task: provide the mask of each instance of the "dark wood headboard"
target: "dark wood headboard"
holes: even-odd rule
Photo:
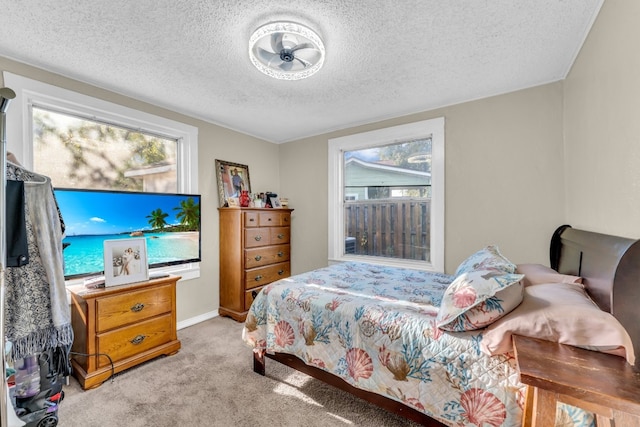
[[[568,225],[563,225],[556,230],[551,240],[550,255],[551,267],[561,273],[580,276],[588,293],[601,309],[609,312],[616,317],[625,328],[631,337],[637,359],[635,368],[640,368],[640,311],[638,307],[640,303],[640,240],[636,240],[575,229]]]

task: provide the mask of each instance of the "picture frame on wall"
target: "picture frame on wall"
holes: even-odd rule
[[[251,192],[249,169],[247,165],[215,159],[216,174],[219,196],[219,206],[222,207],[230,206],[229,198],[239,198],[241,190]]]
[[[105,287],[114,286],[144,281],[149,280],[147,251],[146,242],[146,238],[131,238],[129,239],[116,239],[104,241],[104,265]]]

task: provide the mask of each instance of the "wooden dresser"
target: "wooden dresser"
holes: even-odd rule
[[[182,345],[177,338],[176,323],[176,286],[179,276],[171,276],[144,282],[97,289],[88,289],[83,284],[67,287],[71,294],[72,306],[72,323],[75,336],[72,351],[90,356],[72,355],[73,373],[84,389],[97,387],[114,374],[161,355],[175,354]]]
[[[238,321],[244,321],[255,296],[264,286],[276,280],[290,276],[290,226],[292,209],[226,208],[219,208],[220,240],[220,303],[219,314],[230,317]]]

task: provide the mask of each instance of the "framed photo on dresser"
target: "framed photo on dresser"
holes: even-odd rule
[[[149,280],[146,242],[146,238],[141,238],[120,239],[104,240],[104,263],[105,287],[114,286],[144,281]]]
[[[247,191],[251,194],[251,189],[249,173],[249,169],[247,165],[220,160],[216,158],[215,162],[216,174],[219,196],[219,207],[232,206],[229,202],[229,198],[239,198],[242,191]]]
[[[282,206],[279,198],[277,196],[275,197],[271,197],[270,199],[272,208],[282,208]]]

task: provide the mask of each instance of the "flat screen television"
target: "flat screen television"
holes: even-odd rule
[[[201,246],[200,195],[78,189],[54,188],[54,192],[65,227],[65,237],[63,241],[63,254],[65,280],[103,274],[104,270],[103,248],[105,240],[122,239],[145,236],[149,268],[168,266],[201,261]]]

